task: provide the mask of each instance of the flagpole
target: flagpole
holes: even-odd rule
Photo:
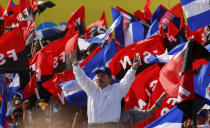
[[[45,30],[45,28],[44,21],[42,16],[40,12],[39,14],[40,18],[43,26]]]

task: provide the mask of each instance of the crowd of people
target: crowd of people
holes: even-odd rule
[[[128,70],[118,82],[114,81],[113,71],[105,64],[94,69],[94,78],[92,79],[87,75],[81,65],[85,59],[94,53],[97,48],[105,48],[112,37],[109,32],[109,39],[105,40],[101,42],[89,44],[89,46],[85,49],[80,49],[79,46],[77,51],[71,49],[65,65],[67,65],[65,70],[72,70],[72,76],[74,75],[75,79],[80,87],[87,94],[87,103],[84,105],[79,107],[69,103],[64,103],[61,99],[57,97],[51,92],[37,83],[38,93],[32,89],[34,93],[28,97],[23,97],[23,91],[30,82],[28,78],[33,79],[31,78],[35,73],[38,82],[38,72],[37,74],[31,70],[22,71],[18,71],[21,80],[18,81],[19,88],[14,92],[12,93],[10,86],[16,82],[13,77],[13,73],[9,72],[1,71],[2,68],[0,67],[0,110],[0,128],[4,127],[13,128],[60,128],[58,127],[67,128],[129,128],[138,127],[136,124],[147,119],[151,118],[157,109],[160,108],[163,101],[168,95],[164,90],[161,94],[153,103],[148,109],[141,110],[140,108],[136,109],[125,109],[125,97],[136,77],[139,68],[142,63],[141,61],[140,54],[135,54],[134,57],[130,63],[130,67],[125,70]],[[210,128],[210,110],[208,105],[201,108],[196,113],[195,118],[189,117],[185,117],[181,125],[182,128]],[[38,40],[34,38],[31,44],[26,46],[27,58],[32,58],[42,49],[56,40]],[[207,25],[202,35],[204,39],[200,46],[210,47],[210,26]],[[100,27],[93,26],[88,33],[90,37],[99,37],[107,34],[105,29],[99,31]],[[63,31],[61,38],[68,36],[72,29],[73,33],[77,30],[79,31],[78,26],[74,26],[74,28],[70,27]],[[177,39],[175,43],[170,42],[168,38],[167,41],[168,45],[170,45],[170,50],[177,45],[181,44],[180,39]],[[125,47],[116,39],[114,39],[116,45],[120,50]],[[195,77],[200,72],[201,66],[199,65],[193,72]],[[194,35],[188,38],[186,36],[183,44],[187,44],[189,40],[193,39]],[[152,61],[157,61],[158,57],[151,56]],[[44,79],[44,82],[48,80],[56,73],[52,71],[53,72],[49,78]],[[182,27],[179,33],[183,35],[184,30]],[[148,96],[152,93],[145,89]],[[6,33],[2,33],[0,28],[0,37]],[[82,33],[80,37],[86,40]],[[11,95],[11,99],[10,100],[6,94]],[[179,53],[185,47],[183,47],[179,49]],[[165,63],[169,60],[170,57],[167,57]],[[66,81],[60,78],[61,82]],[[64,52],[67,47],[63,47]],[[151,22],[145,19],[147,23]],[[159,63],[162,58],[159,57]],[[77,25],[79,24],[73,23],[73,25]],[[206,97],[210,97],[208,93]],[[126,27],[129,27],[130,22]],[[164,37],[164,36],[160,34],[158,35]],[[2,56],[0,55],[0,61]],[[46,63],[47,66],[51,66]],[[208,84],[208,89],[210,88]],[[209,100],[206,102],[208,104]]]

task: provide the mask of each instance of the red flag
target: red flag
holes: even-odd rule
[[[149,8],[151,4],[151,2],[152,1],[148,0],[147,1],[145,5],[143,10],[144,16],[146,19],[150,19],[152,15],[152,14]]]
[[[178,98],[179,102],[187,100],[194,99],[194,89],[193,70],[193,63],[195,63],[195,59],[197,61],[202,60],[202,63],[199,64],[208,64],[208,60],[210,60],[210,53],[202,46],[196,42],[192,40],[190,40],[187,44],[183,51],[174,56],[161,70],[159,79],[164,89],[169,96],[172,97]],[[203,61],[204,59],[207,61]]]
[[[10,0],[4,12],[3,16],[6,16],[11,15],[13,7],[14,7],[13,4],[13,0]]]
[[[36,11],[38,8],[38,2],[36,0],[32,0],[32,11]]]
[[[36,94],[35,90],[37,87],[36,76],[36,72],[32,77],[30,81],[25,88],[24,87],[23,94],[24,98],[29,98],[31,96]]]
[[[179,28],[175,27],[177,26],[172,23],[174,22],[169,21],[168,26],[168,40],[171,42],[176,42],[177,41],[175,37],[176,37],[176,36],[179,32]]]
[[[185,26],[185,24],[183,12],[182,8],[181,3],[179,3],[177,4],[170,9],[171,12],[177,17],[181,18],[180,28],[184,28]]]
[[[66,28],[64,29],[70,29],[72,25],[73,26],[74,26],[76,31],[79,31],[79,35],[81,35],[85,33],[85,11],[84,6],[81,6],[81,7],[72,13],[66,25]]]
[[[63,83],[70,80],[73,80],[74,76],[72,68],[71,70],[67,70],[61,73],[57,73],[53,76],[54,77],[50,79],[42,84],[42,86],[46,89],[58,99],[58,97],[59,99],[58,94],[61,94],[61,91],[59,85],[61,83]],[[95,49],[81,64],[80,62],[80,67],[82,67],[88,62],[90,62],[88,61],[92,59],[91,58],[95,56],[95,55],[103,48],[99,47]],[[52,88],[49,87],[53,86],[52,87]]]
[[[196,41],[200,43],[202,46],[204,42],[203,36],[204,32],[204,28],[201,28],[191,32],[188,25],[187,27],[186,25],[185,30],[185,35],[187,38],[191,38]]]
[[[145,23],[146,23],[146,19],[144,15],[144,13],[139,10],[138,10],[134,12],[134,16],[135,16]]]
[[[89,39],[90,37],[90,31],[92,27],[97,26],[104,28],[104,30],[106,30],[107,24],[105,13],[106,12],[103,12],[101,18],[99,20],[92,23],[86,28],[86,39]]]
[[[160,55],[165,52],[165,48],[162,41],[158,35],[157,35],[149,38],[135,43],[122,49],[114,56],[109,65],[110,69],[112,70],[112,74],[119,79],[121,79],[124,75],[129,66],[131,66],[132,62],[131,62],[135,54],[139,54],[139,56],[141,60],[141,67],[140,69],[142,70],[148,67],[146,59],[149,55],[153,54]]]
[[[67,55],[71,53],[72,52],[77,52],[78,44],[79,33],[77,32],[74,36],[67,41],[65,48],[65,54]]]
[[[0,5],[0,17],[3,17],[4,12],[4,8]]]

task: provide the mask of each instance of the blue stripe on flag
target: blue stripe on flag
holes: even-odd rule
[[[133,41],[136,42],[144,39],[144,31],[143,24],[140,22],[134,22],[132,23],[133,37]]]
[[[181,0],[181,2],[182,6],[183,6],[190,3],[194,1],[197,1],[195,0]]]
[[[193,16],[189,18],[187,18],[188,24],[190,28],[191,31],[193,31],[208,25],[210,25],[209,18],[210,20],[210,10],[208,11],[207,11],[198,15]]]
[[[176,106],[173,108],[168,112],[164,115],[159,118],[151,123],[151,124],[148,125],[144,128],[181,128],[183,119],[183,115],[184,115],[182,111],[177,107]]]

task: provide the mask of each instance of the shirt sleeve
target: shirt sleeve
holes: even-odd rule
[[[123,78],[123,80],[122,78],[119,84],[121,91],[122,97],[124,97],[128,91],[132,83],[135,79],[136,70],[131,67],[127,72]]]
[[[97,87],[94,82],[94,81],[90,79],[90,78],[86,76],[85,72],[78,66],[80,65],[76,66],[73,65],[73,72],[75,76],[75,77],[78,82],[80,86],[87,94],[87,95],[92,94],[90,93],[94,91],[98,88]]]

